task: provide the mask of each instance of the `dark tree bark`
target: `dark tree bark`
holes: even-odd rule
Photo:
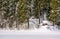
[[[40,1],[38,1],[38,9],[39,19],[39,23],[40,24],[40,5]],[[38,25],[38,29],[39,27],[41,25],[39,25]]]

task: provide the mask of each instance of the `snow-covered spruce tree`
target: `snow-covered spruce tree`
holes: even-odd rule
[[[35,0],[34,3],[34,14],[35,18],[39,18],[38,11],[38,0]]]
[[[13,22],[15,21],[16,17],[15,15],[16,11],[16,6],[17,0],[3,0],[3,4],[2,2],[3,8],[4,20],[6,20],[6,23],[4,23],[7,28],[7,24],[8,22],[8,27],[11,28],[13,27]]]
[[[52,10],[50,11],[49,20],[53,22],[53,26],[57,23],[59,16],[56,10],[57,8],[57,1],[55,0],[51,0],[51,6]]]
[[[9,17],[9,26],[11,28],[15,26],[16,29],[19,26],[17,25],[17,19],[19,19],[17,18],[17,4],[19,0],[9,0],[9,8],[11,8],[9,9],[9,15],[10,17]],[[13,26],[13,25],[15,25]],[[14,24],[15,23],[15,24]]]
[[[13,26],[14,18],[15,13],[14,12],[14,0],[9,0],[9,13],[10,17],[8,17],[9,21],[8,20],[9,24],[9,25],[10,30]]]
[[[59,15],[59,19],[57,25],[60,26],[60,0],[57,0],[58,3],[57,12]]]
[[[14,6],[13,5],[14,14],[13,19],[14,17],[14,21],[16,21],[16,27],[18,30],[18,4],[19,0],[14,0],[13,4]]]
[[[3,17],[2,22],[3,20],[2,27],[4,27],[5,29],[6,25],[6,21],[4,19],[8,16],[4,13],[7,13],[8,15],[9,9],[8,7],[9,5],[8,6],[9,2],[6,0],[2,0],[2,12],[3,16],[1,17]],[[8,4],[6,3],[8,2]]]
[[[3,20],[3,16],[2,11],[3,11],[2,8],[2,0],[0,0],[0,28],[3,28],[2,24]]]
[[[15,0],[9,0],[9,9],[10,7],[9,12],[9,16],[10,14],[9,21],[9,28],[15,27],[13,25],[13,24],[16,20],[16,15],[15,17],[16,11],[16,5],[17,1]],[[16,27],[16,24],[15,25]]]
[[[12,1],[8,0],[3,0],[3,7],[4,13],[3,11],[4,15],[4,20],[6,21],[5,26],[5,27],[10,27],[8,28],[12,27],[13,22],[12,24],[10,23],[14,21],[11,21],[11,16],[14,14],[10,12],[12,12],[11,8],[12,9],[10,6],[10,2]],[[8,22],[8,26],[7,25]],[[4,26],[4,25],[3,24],[3,26]]]
[[[28,6],[30,6],[26,3],[29,1],[25,0],[19,0],[18,12],[18,19],[19,17],[18,21],[19,19],[19,24],[25,23],[29,18],[29,10]]]

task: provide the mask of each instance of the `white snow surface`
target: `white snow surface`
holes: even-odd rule
[[[50,22],[45,20],[46,21],[44,21],[41,23],[39,28],[38,29],[34,27],[34,29],[30,29],[24,30],[25,29],[21,30],[17,30],[17,29],[12,30],[8,29],[9,30],[5,29],[0,29],[0,39],[60,39],[60,31],[57,27],[57,25],[53,26],[52,25]],[[38,19],[30,19],[30,26],[37,26],[38,22]],[[34,22],[33,23],[33,21],[34,21]]]
[[[57,25],[54,26],[52,26],[52,23],[48,21],[45,20],[40,24],[40,27],[38,29],[34,27],[34,29],[26,29],[25,31],[23,28],[22,30],[17,30],[18,29],[10,30],[10,29],[7,30],[7,29],[0,29],[0,36],[2,33],[3,35],[6,34],[7,35],[7,34],[18,34],[19,35],[19,34],[23,34],[24,35],[24,34],[27,34],[28,35],[29,34],[29,35],[32,35],[33,34],[34,35],[34,34],[38,34],[39,35],[39,34],[55,34],[56,33],[56,34],[60,34],[60,30],[57,28]],[[38,24],[38,19],[30,19],[30,26],[37,26],[36,24]],[[47,25],[44,25],[44,24],[47,24]],[[33,22],[35,22],[33,23]],[[35,24],[34,24],[35,23]],[[32,25],[33,24],[33,25]]]
[[[31,30],[33,29],[25,30],[0,30],[0,39],[60,39],[60,30],[58,31],[54,30],[50,30],[46,28],[48,26],[43,26],[38,29],[35,29]]]
[[[22,35],[26,34],[24,35],[34,35],[47,34],[60,34],[60,30],[56,29],[50,29],[52,28],[48,29],[47,27],[49,26],[45,25],[47,26],[42,26],[38,29],[34,28],[36,29],[34,29],[22,30],[16,30],[18,29],[12,30],[4,30],[6,29],[0,30],[0,35],[5,35],[3,34],[8,35],[9,34],[10,35],[15,34],[20,35],[18,34]]]

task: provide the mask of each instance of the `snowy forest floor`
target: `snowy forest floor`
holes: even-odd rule
[[[35,34],[39,34],[37,35],[42,34],[56,34],[54,33],[59,34],[60,34],[60,29],[59,29],[55,27],[53,28],[51,25],[49,29],[48,27],[49,26],[42,26],[38,29],[36,28],[32,29],[22,30],[16,30],[18,29],[12,30],[4,30],[6,29],[0,30],[0,35],[3,34],[3,35],[6,34],[6,35],[9,34],[19,34],[17,35],[22,34],[24,35],[25,34],[30,34],[28,35]]]
[[[45,28],[48,26],[42,26],[42,27],[38,29],[34,29],[24,30],[0,30],[0,39],[60,39],[60,30],[56,29],[50,29],[52,30]]]
[[[53,26],[55,27],[46,25],[42,26],[41,24],[41,27],[37,29],[38,28],[24,30],[16,30],[18,29],[12,30],[8,30],[2,29],[4,30],[0,29],[0,39],[60,39],[60,29],[59,29],[55,26]],[[46,21],[45,22],[46,24]]]
[[[6,29],[0,29],[0,39],[60,39],[60,30],[58,26],[57,25],[53,26],[52,27],[52,23],[49,23],[51,22],[44,20],[41,24],[40,22],[40,27],[38,28],[34,28],[36,27],[38,23],[38,19],[30,19],[30,23],[29,21],[30,25],[30,29],[23,29],[19,30],[15,28],[14,30]],[[33,27],[33,28],[32,29],[32,27]]]
[[[4,31],[9,32],[11,31],[12,32],[18,32],[16,31],[21,32],[60,32],[60,26],[54,25],[53,27],[53,23],[47,20],[43,20],[41,19],[42,22],[39,24],[39,19],[34,19],[30,18],[29,21],[29,29],[21,29],[19,30],[15,28],[11,30],[9,28],[7,29],[3,28],[5,29],[1,29],[0,27],[0,34],[2,32],[6,32]],[[21,26],[27,26],[27,23],[25,23]],[[39,28],[36,27],[39,26]]]

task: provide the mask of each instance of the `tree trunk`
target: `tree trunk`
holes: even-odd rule
[[[28,30],[29,28],[29,17],[28,19]]]
[[[40,5],[39,6],[40,2],[38,2],[38,9],[39,19],[39,23],[40,24]],[[38,25],[38,29],[39,27],[41,25],[39,25]]]

